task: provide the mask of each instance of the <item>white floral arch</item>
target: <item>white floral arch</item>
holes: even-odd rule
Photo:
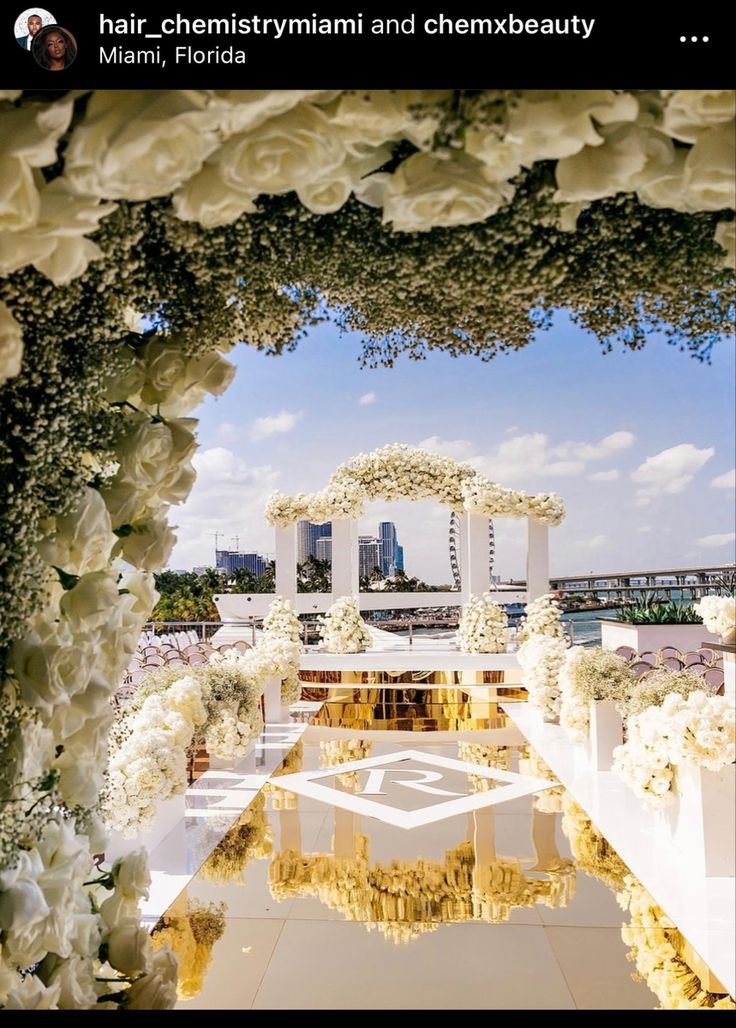
[[[497,603],[528,602],[549,591],[548,527],[558,525],[564,518],[563,500],[554,493],[531,494],[501,487],[464,462],[405,445],[392,444],[366,454],[361,454],[337,468],[323,491],[289,496],[277,492],[268,499],[265,518],[275,528],[276,594],[224,594],[214,597],[223,621],[240,621],[250,616],[262,617],[277,594],[291,601],[299,614],[323,612],[340,597],[353,596],[361,608],[375,610],[464,604],[474,595],[490,592]],[[451,508],[460,518],[459,556],[461,588],[459,592],[363,593],[359,592],[358,523],[366,502],[434,499]],[[528,522],[527,589],[494,592],[491,588],[487,549],[489,517],[526,517]],[[328,594],[298,594],[296,570],[297,544],[297,521],[332,522],[332,591]]]

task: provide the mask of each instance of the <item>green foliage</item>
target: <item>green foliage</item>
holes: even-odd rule
[[[671,601],[663,602],[652,594],[648,594],[641,602],[625,606],[615,615],[614,619],[625,622],[638,625],[673,624],[702,624],[702,618],[696,613],[692,604],[684,604]]]

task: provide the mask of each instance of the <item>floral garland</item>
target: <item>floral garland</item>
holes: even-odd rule
[[[617,897],[620,907],[630,912],[630,922],[622,926],[622,939],[631,949],[629,957],[635,964],[638,973],[657,996],[663,1009],[736,1009],[734,998],[728,995],[709,993],[703,986],[699,978],[682,958],[676,947],[680,937],[676,927],[633,875],[628,874]]]
[[[669,693],[660,707],[652,707],[627,719],[627,742],[615,749],[613,769],[634,792],[650,806],[662,808],[674,802],[677,785],[676,778],[677,767],[684,764],[716,771],[736,760],[736,728],[733,705],[727,697],[713,696],[701,691],[695,691],[685,698],[676,693]]]
[[[134,852],[116,861],[109,872],[101,869],[90,858],[88,836],[77,834],[72,823],[57,816],[48,822],[34,848],[23,851],[14,867],[0,872],[0,941],[4,960],[0,975],[0,1006],[5,1009],[148,1009],[173,1007],[176,997],[177,961],[168,947],[153,953],[148,932],[140,926],[140,899],[147,897],[151,880],[145,851]],[[23,975],[16,968],[27,969]]]
[[[275,677],[287,682],[296,679],[301,645],[279,632],[289,630],[290,622],[284,620],[284,602],[274,602],[275,613],[258,645],[242,653],[235,649],[213,654],[207,663],[186,669],[175,667],[158,669],[141,683],[132,702],[121,710],[111,733],[106,785],[103,797],[103,810],[106,823],[129,838],[147,830],[156,818],[157,804],[187,790],[187,753],[202,743],[210,753],[225,760],[236,760],[246,754],[252,740],[264,727],[259,701],[268,680]]]
[[[552,638],[564,638],[564,631],[561,621],[563,610],[554,593],[547,593],[527,604],[517,632],[517,641],[520,645],[533,636],[546,636]]]
[[[696,612],[700,615],[707,630],[725,639],[733,640],[736,627],[736,599],[732,596],[709,596],[703,597],[695,607]]]
[[[286,527],[301,520],[323,523],[336,518],[357,519],[362,516],[365,503],[378,499],[389,501],[401,499],[417,500],[434,499],[458,511],[467,510],[485,517],[500,516],[520,517],[527,515],[546,525],[557,525],[564,519],[564,505],[557,494],[530,495],[522,491],[502,488],[464,463],[420,449],[400,444],[390,444],[368,454],[360,454],[334,472],[326,488],[321,492],[288,496],[277,491],[269,498],[265,512],[266,520],[275,527]]]
[[[467,653],[497,653],[505,651],[508,638],[508,616],[505,610],[491,600],[490,594],[486,593],[481,597],[471,595],[467,604],[463,606],[457,633],[457,643],[461,651]]]
[[[561,707],[561,696],[559,678],[567,650],[565,639],[544,635],[532,635],[519,647],[517,655],[523,674],[523,684],[527,691],[530,705],[542,712],[545,719],[558,720]]]
[[[337,653],[356,653],[365,651],[372,644],[372,638],[360,614],[356,600],[351,597],[341,597],[331,605],[323,617],[318,618],[319,634],[326,652]]]
[[[212,948],[226,930],[225,903],[205,905],[188,899],[185,892],[169,909],[152,930],[151,942],[154,952],[168,946],[178,959],[179,973],[176,995],[180,1000],[190,1000],[202,991],[207,971],[212,960]]]
[[[590,648],[575,645],[566,653],[559,677],[561,697],[560,722],[574,741],[582,743],[588,740],[590,729],[590,701],[613,700],[622,711],[637,682],[636,676],[625,659],[616,653],[596,647]]]

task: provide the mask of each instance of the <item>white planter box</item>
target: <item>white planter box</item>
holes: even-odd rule
[[[120,857],[143,847],[151,854],[156,848],[185,817],[185,794],[181,793],[165,801],[157,803],[157,812],[155,822],[151,830],[129,839],[114,830],[110,834],[110,841],[105,850],[105,859],[107,863],[111,863]]]
[[[613,701],[607,700],[597,701],[590,701],[590,743],[591,761],[593,768],[597,771],[610,771],[613,763],[613,749],[623,743],[623,720]]]
[[[697,650],[704,644],[719,641],[717,636],[706,631],[702,624],[636,625],[604,619],[599,619],[601,626],[601,644],[603,649],[614,650],[621,646],[628,646],[640,653],[651,651],[655,652],[666,646],[675,647],[682,652]]]
[[[724,689],[724,695],[730,698],[732,703],[736,702],[736,650],[731,651],[723,651]]]
[[[716,772],[679,765],[676,770],[677,799],[674,805],[664,810],[661,821],[672,842],[692,868],[694,874],[709,877],[734,877],[736,873],[736,850],[734,843],[736,832],[736,764],[731,764]]]

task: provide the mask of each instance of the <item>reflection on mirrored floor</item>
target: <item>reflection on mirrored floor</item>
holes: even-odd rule
[[[369,688],[348,682],[319,689],[304,690],[325,701],[314,719],[314,724],[334,728],[347,728],[357,731],[480,731],[503,728],[508,723],[498,703],[527,699],[526,691],[515,686],[467,684],[461,690],[452,685],[428,687],[421,681],[383,687],[379,680],[389,677],[387,673],[330,673],[362,680],[375,677],[380,683]],[[436,672],[432,677],[456,677],[458,673]],[[405,680],[418,673],[408,672],[399,677]],[[474,677],[482,679],[482,673]]]
[[[333,739],[324,728],[309,728],[267,787],[258,795],[154,929],[154,945],[171,944],[180,958],[179,1006],[183,1009],[309,1008],[422,1009],[646,1009],[687,1005],[728,1005],[721,988],[589,821],[528,746],[412,740],[413,763],[400,758],[407,746],[364,737]],[[464,809],[410,828],[391,823],[385,809],[411,813],[457,803]],[[305,779],[318,780],[326,791],[318,797],[288,787]],[[510,787],[509,798],[490,805],[473,806]],[[378,802],[371,817],[362,813],[362,802]]]

